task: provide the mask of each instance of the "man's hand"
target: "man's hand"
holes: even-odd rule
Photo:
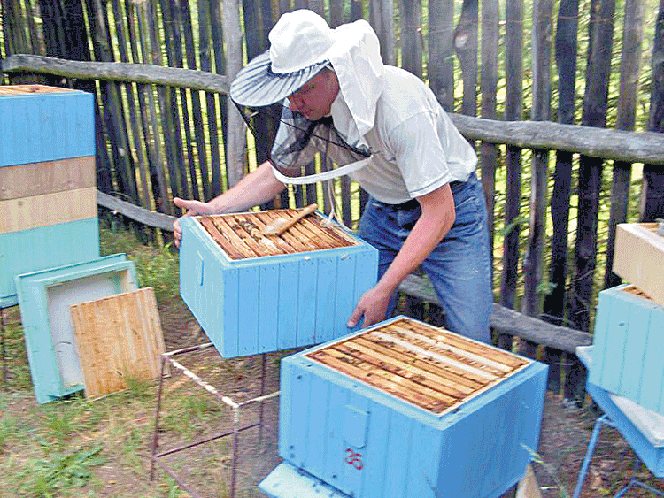
[[[183,217],[207,214],[210,214],[212,209],[210,204],[194,200],[187,200],[176,197],[174,199],[174,204],[182,209],[185,213]],[[174,240],[175,246],[179,248],[182,236],[179,218],[174,221]]]
[[[351,316],[347,323],[347,327],[353,327],[357,325],[362,317],[365,316],[361,327],[368,327],[385,319],[391,296],[391,292],[385,290],[377,285],[363,294]]]

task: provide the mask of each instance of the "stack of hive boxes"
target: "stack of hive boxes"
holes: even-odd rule
[[[37,85],[0,86],[0,309],[19,304],[36,400],[41,404],[84,389],[87,394],[105,394],[122,386],[115,377],[128,374],[140,378],[148,359],[154,362],[164,347],[155,313],[144,317],[144,297],[156,309],[149,292],[138,292],[134,264],[121,254],[100,258],[96,189],[96,145],[93,95],[81,91]],[[94,320],[81,319],[77,328],[71,314],[72,306],[96,302],[111,297],[118,298],[125,308],[136,302],[131,330],[120,320],[122,326],[113,328],[109,319],[103,328],[92,329]],[[146,341],[142,350],[120,340],[127,337],[126,331]],[[94,343],[93,354],[81,356],[81,347]],[[119,298],[131,292],[131,298]],[[94,387],[89,381],[99,380]],[[121,315],[116,309],[114,317]]]
[[[94,117],[94,101],[92,95],[79,91],[34,85],[0,87],[0,307],[16,305],[18,299],[14,277],[22,273],[91,260],[99,256],[99,245],[97,216]]]
[[[609,392],[627,399],[659,415],[664,415],[664,313],[664,237],[660,233],[660,227],[658,223],[619,224],[616,233],[614,272],[629,283],[600,291],[592,353],[592,362],[589,374],[589,382]]]

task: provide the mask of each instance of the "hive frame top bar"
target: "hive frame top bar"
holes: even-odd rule
[[[400,316],[344,337],[315,347],[301,354],[306,358],[323,367],[382,392],[439,418],[452,411],[531,365],[533,360],[462,336],[411,318]],[[413,362],[401,363],[378,352],[375,371],[365,374],[355,375],[362,368],[351,364],[346,369],[335,345],[350,354],[346,359],[361,360],[368,341],[361,336],[366,336],[375,342],[377,351],[392,346],[401,353],[412,356]],[[420,338],[409,345],[407,340],[389,337],[383,331],[391,331],[411,324],[438,333],[451,341],[426,340],[418,345]],[[491,353],[511,364],[511,366],[468,351],[464,352],[449,342],[458,342]],[[427,362],[435,363],[446,374],[436,379],[436,374],[426,370]],[[405,397],[390,382],[391,376],[402,377],[406,380],[397,378],[396,382],[403,382]],[[322,358],[327,349],[337,359]],[[381,384],[385,378],[390,385],[387,389]],[[353,344],[354,340],[364,344]],[[436,390],[443,388],[444,393]]]
[[[260,233],[261,228],[281,217],[290,217],[298,212],[293,209],[283,209],[266,211],[234,213],[193,217],[193,221],[210,237],[229,260],[236,261],[266,257],[284,256],[322,250],[347,248],[361,245],[361,242],[354,238],[345,227],[328,221],[321,213],[317,212],[301,220],[281,235],[264,235]]]

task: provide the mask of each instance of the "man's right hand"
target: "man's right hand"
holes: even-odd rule
[[[187,200],[176,197],[174,199],[174,204],[182,209],[185,213],[182,217],[210,214],[212,213],[212,208],[209,203],[206,203],[194,200]],[[179,218],[174,221],[174,240],[175,246],[179,248],[182,236]]]

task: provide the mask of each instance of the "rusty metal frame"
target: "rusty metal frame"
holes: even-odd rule
[[[150,481],[154,480],[157,465],[174,479],[179,486],[194,498],[203,498],[192,488],[171,468],[159,459],[163,457],[208,443],[224,437],[232,437],[232,453],[230,467],[231,478],[230,489],[230,498],[235,498],[238,450],[240,433],[250,429],[258,427],[260,441],[263,436],[263,413],[264,401],[280,396],[280,390],[270,394],[265,393],[266,381],[266,355],[262,353],[261,378],[261,391],[259,396],[242,402],[237,402],[225,395],[174,359],[174,357],[203,350],[214,346],[211,342],[200,345],[183,348],[162,354],[155,418],[155,426],[152,440],[150,474]],[[233,430],[221,433],[162,451],[158,453],[159,443],[158,439],[159,429],[159,419],[163,390],[163,379],[168,376],[166,368],[168,364],[180,371],[196,384],[215,396],[217,401],[230,407],[233,412]],[[241,409],[253,403],[260,403],[258,423],[241,426]]]

